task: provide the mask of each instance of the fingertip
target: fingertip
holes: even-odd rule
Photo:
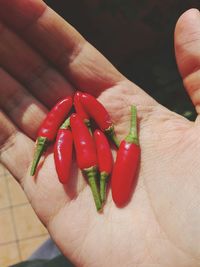
[[[183,13],[178,20],[175,29],[175,37],[174,35],[175,43],[175,49],[177,61],[181,75],[183,78],[190,74],[196,67],[196,66],[199,61],[200,55],[199,51],[200,45],[200,13],[198,9],[192,8]]]
[[[182,76],[184,85],[198,113],[200,112],[199,106],[200,100],[200,74],[199,70],[200,62],[200,13],[198,9],[192,8],[183,13],[178,20],[176,25],[175,32],[175,50],[177,62],[181,76]]]
[[[184,32],[186,27],[190,27],[194,24],[199,23],[200,18],[200,14],[199,10],[195,8],[191,8],[183,13],[179,18],[176,24],[175,31],[175,33],[182,31],[184,28]]]
[[[198,9],[196,8],[192,8],[188,10],[187,10],[179,17],[178,22],[181,22],[182,20],[190,18],[191,20],[191,18],[195,18],[195,17],[200,15],[200,13]]]
[[[191,8],[183,13],[179,18],[176,24],[175,31],[175,38],[176,44],[181,43],[182,45],[182,43],[185,39],[186,34],[192,31],[193,30],[194,32],[194,27],[196,27],[196,24],[200,25],[200,14],[199,10],[195,8]]]

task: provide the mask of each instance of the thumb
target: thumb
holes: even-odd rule
[[[200,12],[196,9],[191,9],[182,14],[182,15],[179,19],[176,26],[175,31],[175,49],[177,62],[181,76],[182,76],[184,85],[193,103],[199,116],[200,113]]]

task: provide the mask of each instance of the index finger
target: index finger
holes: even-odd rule
[[[124,78],[113,66],[70,25],[50,8],[41,0],[0,0],[1,9],[0,10],[0,18],[23,37],[28,42],[42,53],[64,73],[72,83],[72,84],[80,89],[96,94],[109,87],[113,86]]]

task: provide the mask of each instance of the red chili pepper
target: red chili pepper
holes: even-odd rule
[[[109,177],[112,171],[113,163],[113,159],[110,146],[106,137],[102,131],[98,130],[97,129],[94,133],[95,142],[97,151],[98,165],[100,173],[100,195],[102,203],[105,201],[106,195],[106,185],[108,181],[108,177]]]
[[[94,97],[91,95],[84,93],[83,92],[80,96],[80,99],[83,106],[86,111],[91,118],[94,119],[97,124],[103,132],[104,132],[110,137],[117,147],[119,147],[119,142],[116,137],[114,129],[114,125],[107,111],[103,105]]]
[[[70,118],[70,124],[72,131],[75,147],[78,165],[79,167],[87,178],[93,194],[93,196],[97,210],[100,210],[102,205],[101,203],[100,196],[98,190],[96,181],[97,177],[97,160],[95,144],[93,138],[90,133],[87,127],[82,120],[78,114],[72,114]]]
[[[69,180],[71,167],[72,159],[72,158],[73,138],[71,130],[69,129],[70,125],[70,119],[68,118],[63,124],[60,128],[58,132],[54,148],[54,158],[56,170],[59,178],[59,180],[62,184],[66,184]]]
[[[83,92],[77,91],[74,96],[74,104],[76,112],[82,119],[88,128],[90,129],[90,122],[88,114],[86,113],[84,109],[80,100],[80,95],[81,97],[82,93]]]
[[[57,103],[47,115],[45,119],[42,123],[40,127],[38,132],[38,136],[36,141],[36,145],[33,162],[32,165],[30,175],[34,176],[39,161],[49,142],[53,141],[55,138],[58,130],[61,124],[69,112],[73,104],[72,97],[70,96],[64,99],[63,99]]]
[[[134,183],[136,183],[136,176],[138,168],[140,161],[140,155],[141,153],[138,139],[137,130],[137,114],[136,107],[132,105],[131,110],[131,126],[129,135],[121,143],[117,155],[116,161],[114,165],[111,182],[112,192],[112,196],[115,203],[119,207],[123,206],[127,203],[130,198]]]

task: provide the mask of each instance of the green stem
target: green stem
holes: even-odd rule
[[[109,174],[105,172],[101,172],[100,175],[100,195],[102,203],[104,203],[106,199],[106,187],[108,179]]]
[[[70,126],[70,117],[68,117],[61,126],[60,129],[68,129]]]
[[[134,143],[138,145],[139,145],[139,142],[137,130],[137,111],[136,106],[131,106],[131,123],[130,130],[128,135],[125,139],[126,142],[130,143]]]
[[[112,125],[112,126],[105,130],[105,132],[113,142],[116,146],[118,149],[120,145],[120,143],[116,136],[114,129],[114,125]]]
[[[83,170],[83,174],[86,176],[92,192],[93,196],[97,211],[100,211],[102,207],[101,199],[100,198],[99,191],[97,185],[96,178],[97,180],[97,168],[95,167],[90,167],[92,168],[88,168]]]
[[[32,177],[35,174],[37,166],[42,155],[46,148],[48,143],[48,139],[45,137],[38,137],[36,141],[36,146],[34,154],[34,156],[31,169],[30,174]]]

